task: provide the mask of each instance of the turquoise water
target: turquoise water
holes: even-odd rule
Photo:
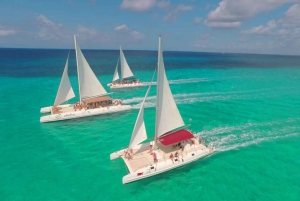
[[[46,49],[43,55],[30,54],[30,50],[23,50],[23,54],[19,53],[13,59],[8,56],[0,60],[1,109],[0,124],[1,128],[0,147],[0,200],[169,200],[300,200],[300,152],[299,148],[300,132],[300,57],[263,56],[259,55],[233,55],[190,53],[165,53],[165,63],[171,88],[185,123],[190,125],[192,130],[203,135],[207,141],[215,144],[217,152],[211,156],[181,168],[127,185],[122,185],[122,177],[128,172],[122,160],[109,161],[109,154],[128,145],[140,103],[147,88],[131,89],[114,91],[114,98],[123,98],[123,102],[131,105],[135,108],[129,112],[44,124],[39,123],[41,107],[50,105],[54,100],[65,60],[65,52],[55,55],[50,54]],[[146,82],[151,79],[156,60],[156,52],[127,52],[127,59],[137,77]],[[105,52],[113,58],[102,62],[97,51],[89,56],[96,64],[93,68],[104,85],[110,81],[114,70],[117,52]],[[155,86],[146,102],[145,120],[149,138],[153,137],[155,112]],[[77,94],[77,81],[74,61],[70,61],[71,82]]]

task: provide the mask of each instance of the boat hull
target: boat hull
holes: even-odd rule
[[[131,173],[123,177],[122,182],[124,184],[130,183],[136,181],[160,174],[167,171],[180,167],[212,154],[213,153],[215,149],[211,147],[204,150],[192,151],[188,153],[186,157],[182,158],[183,157],[179,157],[179,160],[173,162],[169,159],[164,160],[157,163],[151,166],[151,165],[148,166],[137,171],[133,173]]]
[[[108,86],[112,89],[116,89],[127,88],[131,88],[138,87],[147,86],[143,83],[138,83],[122,84],[116,84],[114,85],[111,83],[106,86]]]
[[[47,106],[49,107],[44,107],[40,109],[40,113],[44,114],[45,113],[50,113],[53,107],[54,106]],[[65,107],[70,107],[74,104],[66,104],[64,105],[59,105],[56,107],[67,108]]]
[[[70,112],[55,114],[44,116],[40,118],[40,122],[42,123],[58,121],[72,119],[86,117],[91,116],[104,114],[111,113],[119,112],[129,110],[132,108],[130,105],[119,105],[117,106],[112,106],[101,108],[99,108],[84,110]]]

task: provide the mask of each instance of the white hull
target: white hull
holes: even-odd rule
[[[122,181],[123,183],[124,184],[132,182],[146,178],[165,172],[174,169],[192,162],[209,155],[213,153],[214,152],[214,148],[207,148],[207,149],[189,152],[186,157],[184,157],[182,162],[182,156],[179,157],[179,160],[173,162],[169,159],[165,159],[167,160],[160,161],[153,165],[142,168],[137,171],[133,173],[131,173],[123,177]],[[142,173],[142,175],[137,176],[139,175],[138,174]]]
[[[97,115],[111,113],[119,112],[129,110],[132,108],[130,105],[119,105],[117,106],[112,106],[100,108],[90,109],[86,109],[88,110],[83,109],[78,111],[67,112],[63,113],[49,115],[41,117],[40,120],[41,123],[57,121],[65,120],[70,119],[80,118],[84,117]]]
[[[40,113],[43,113],[41,114],[46,113],[50,113],[53,107],[54,106],[47,106],[49,107],[44,107],[40,109]],[[58,105],[57,107],[65,108],[68,107],[72,106],[74,104],[66,104],[64,105]]]
[[[112,89],[128,88],[138,87],[147,86],[143,83],[137,83],[121,84],[114,84],[110,83],[106,85],[108,86]]]
[[[151,161],[149,164],[135,170],[131,169],[129,174],[123,177],[122,182],[124,184],[132,182],[146,178],[168,171],[187,164],[209,155],[213,153],[215,149],[212,145],[207,147],[203,145],[203,146],[195,148],[191,147],[185,147],[185,150],[179,154],[179,160],[174,159],[174,163],[167,157],[168,153],[163,157],[159,151],[154,151],[162,156],[159,158],[157,163],[152,162],[152,160],[148,158],[147,161]],[[124,158],[124,152],[128,149],[123,149],[118,151],[111,154],[109,159],[113,160],[119,158],[123,158],[124,162],[128,165],[128,159]],[[149,145],[154,143],[153,141],[151,142],[139,145],[138,145],[132,149],[136,150],[146,150],[149,146]],[[147,157],[144,155],[149,153],[146,151],[144,151],[138,154],[144,158]],[[134,158],[131,161],[135,160],[135,156]]]

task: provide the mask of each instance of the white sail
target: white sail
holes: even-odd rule
[[[118,68],[119,58],[118,60],[114,74],[112,82],[113,80],[113,82],[119,79]]]
[[[126,60],[123,52],[121,48],[121,45],[120,48],[120,55],[121,71],[121,75],[122,79],[129,78],[127,77],[132,77],[134,76]]]
[[[85,98],[89,97],[93,97],[107,94],[106,90],[103,87],[93,72],[85,58],[76,42],[76,36],[74,36],[76,54],[77,66],[78,75],[79,89],[80,97],[80,101]]]
[[[144,120],[144,104],[147,97],[151,88],[155,72],[154,73],[152,79],[147,91],[140,108],[136,121],[133,131],[129,146],[128,145],[128,149],[132,148],[142,142],[147,139],[147,135]]]
[[[57,106],[66,101],[74,97],[75,97],[75,95],[70,82],[68,75],[68,56],[65,66],[60,83],[55,100],[54,105],[55,106]]]
[[[184,125],[184,123],[176,104],[171,91],[169,85],[166,75],[165,70],[163,58],[161,42],[161,37],[159,37],[158,63],[157,89],[157,93],[156,114],[156,138],[157,138],[164,134],[168,132]]]

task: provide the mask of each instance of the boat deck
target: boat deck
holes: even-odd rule
[[[185,158],[190,151],[202,149],[206,149],[207,147],[203,144],[199,143],[198,138],[193,139],[194,143],[193,145],[191,140],[187,140],[181,143],[184,147],[183,152],[180,147],[176,146],[177,147],[173,147],[173,145],[167,146],[163,146],[159,144],[157,149],[154,150],[157,156],[157,164],[161,161],[171,160],[169,155],[173,154],[174,158],[173,159],[174,161],[179,159],[180,160]],[[143,146],[138,150],[133,150],[133,157],[130,158],[122,156],[122,157],[130,172],[132,173],[141,168],[148,166],[154,165],[153,153],[149,151],[149,146]],[[179,158],[175,158],[175,153],[178,152]]]
[[[90,108],[84,109],[86,108],[79,109],[77,109],[75,110],[72,104],[71,106],[67,107],[60,108],[58,109],[54,109],[52,110],[52,114],[57,114],[68,113],[77,111],[86,110],[90,110],[100,108],[107,108],[112,106],[116,106],[115,105],[111,105],[102,107]]]

